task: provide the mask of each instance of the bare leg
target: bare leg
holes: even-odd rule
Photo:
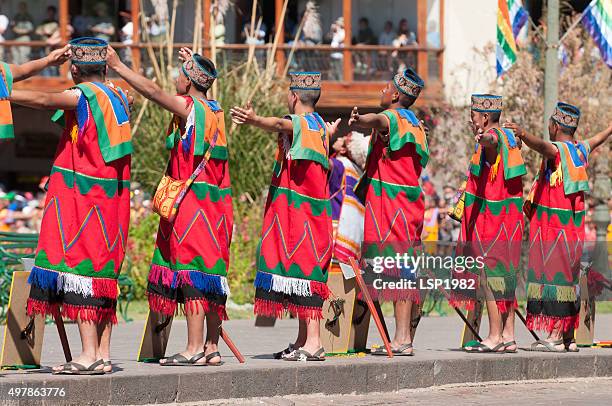
[[[97,328],[99,347],[99,352],[100,358],[106,362],[111,360],[110,353],[110,347],[112,328],[112,323],[108,322],[108,323],[98,325]],[[104,372],[112,372],[112,364],[104,367]]]
[[[83,321],[79,319],[77,323],[79,330],[82,346],[82,351],[80,356],[72,361],[85,366],[88,366],[100,359],[98,335],[97,325],[95,323],[88,321]],[[53,368],[55,371],[62,369],[61,365]],[[97,368],[102,370],[102,365]]]
[[[546,341],[551,342],[561,340],[563,337],[563,332],[561,327],[561,323],[560,321],[555,324],[555,326],[547,338]],[[565,347],[564,343],[562,343],[554,346],[558,349],[561,350],[565,348]]]
[[[410,334],[412,302],[408,300],[394,302],[394,313],[396,326],[395,327],[395,334],[393,339],[391,342],[391,347],[396,348],[404,344],[408,344],[412,343],[412,338]],[[413,350],[408,349],[403,352],[409,353]]]
[[[574,330],[573,328],[563,333],[563,336],[564,342],[569,342],[574,339]],[[568,347],[569,350],[574,351],[578,348],[576,342],[571,342]]]
[[[185,313],[187,322],[188,336],[187,349],[180,354],[189,359],[189,358],[198,353],[204,351],[204,325],[205,313],[196,307],[196,309],[192,311],[190,306],[186,306],[186,311]],[[167,359],[160,359],[160,364],[166,363]],[[197,361],[197,363],[205,363],[204,359]]]
[[[320,337],[320,320],[314,319],[309,319],[304,321],[304,324],[306,328],[306,338],[305,342],[302,347],[303,349],[311,354],[315,353],[322,347]]]
[[[220,334],[221,324],[221,320],[219,316],[216,312],[210,312],[206,314],[206,331],[205,354],[208,355],[214,352],[218,352],[218,345]],[[211,358],[208,362],[211,363],[216,363],[221,361],[220,356]]]
[[[293,346],[293,348],[300,348],[304,346],[307,340],[307,322],[304,320],[299,320],[298,335]]]
[[[515,340],[514,328],[515,324],[515,312],[514,308],[510,308],[507,314],[502,315],[503,323],[503,327],[502,338],[504,343],[511,342]],[[517,345],[514,344],[507,347],[508,350],[513,351],[517,349]]]
[[[502,316],[498,309],[496,302],[493,300],[487,300],[486,303],[489,325],[489,334],[482,342],[482,344],[490,348],[493,348],[502,343]],[[469,351],[472,347],[466,347]],[[503,347],[500,352],[504,350]]]

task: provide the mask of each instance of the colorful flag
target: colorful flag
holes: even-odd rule
[[[528,15],[523,6],[521,0],[498,0],[497,27],[496,62],[497,70],[497,75],[500,76],[512,66],[516,60],[517,54],[517,48],[515,40],[519,32],[527,21]]]
[[[507,0],[510,19],[512,27],[513,36],[516,39],[520,31],[527,22],[529,17],[528,12],[524,8],[521,0]]]
[[[609,0],[593,0],[585,10],[582,17],[582,21],[592,37],[597,46],[604,61],[608,67],[612,68],[612,2]]]

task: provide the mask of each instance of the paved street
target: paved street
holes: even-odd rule
[[[223,406],[228,405],[253,406],[268,405],[283,406],[354,405],[368,406],[387,405],[489,405],[500,406],[531,405],[598,406],[609,405],[612,401],[612,378],[580,378],[572,379],[545,381],[510,382],[491,384],[450,385],[439,387],[411,390],[404,390],[393,393],[375,393],[363,395],[308,395],[242,400],[216,401],[187,404],[189,405]]]

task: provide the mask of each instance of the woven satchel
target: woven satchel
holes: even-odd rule
[[[177,180],[166,174],[162,178],[153,197],[153,211],[159,215],[163,219],[169,222],[173,222],[176,217],[177,212],[180,205],[192,184],[205,167],[210,157],[215,146],[219,133],[218,128],[209,146],[201,161],[192,174],[187,180]]]

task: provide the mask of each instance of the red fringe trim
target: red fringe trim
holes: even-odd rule
[[[118,284],[117,280],[104,278],[97,278],[93,277],[92,280],[93,297],[103,297],[112,299],[117,301],[118,293]]]
[[[377,300],[383,302],[412,301],[417,304],[421,303],[420,293],[418,289],[376,289],[372,286],[368,286],[368,290],[373,300]],[[360,292],[358,296],[362,300],[362,293]]]
[[[450,306],[454,308],[462,308],[466,310],[467,311],[472,311],[475,309],[475,305],[476,301],[463,298],[457,298],[450,298],[449,301]]]
[[[476,300],[467,298],[460,295],[455,294],[449,299],[449,303],[451,307],[458,308],[462,308],[468,311],[473,311],[475,308]],[[499,300],[495,302],[500,313],[504,314],[509,312],[509,310],[518,308],[518,304],[515,298],[514,300]]]
[[[280,319],[284,316],[284,305],[281,303],[260,299],[255,299],[254,308],[254,314],[266,317],[270,317]]]
[[[160,313],[167,316],[174,316],[177,310],[177,303],[176,301],[153,293],[147,292],[148,301],[150,309],[155,312]]]
[[[91,322],[95,324],[104,324],[108,323],[117,324],[116,310],[113,308],[104,308],[104,309],[93,307],[80,306],[68,304],[62,304],[62,316],[74,321],[78,320]]]
[[[311,281],[310,284],[311,293],[314,295],[320,296],[323,300],[326,300],[330,295],[330,291],[327,284],[325,283],[320,282],[316,281]]]
[[[166,287],[171,287],[174,276],[174,271],[166,267],[156,264],[152,264],[149,274],[148,281],[154,284],[158,284],[161,278],[162,285]]]
[[[505,314],[509,312],[511,310],[516,309],[518,308],[518,304],[516,300],[516,299],[512,300],[500,300],[496,301],[496,304],[498,309],[500,313]]]
[[[199,314],[200,307],[204,313],[214,312],[218,315],[220,319],[224,321],[229,319],[224,305],[219,305],[215,303],[209,301],[205,299],[199,298],[201,299],[195,299],[187,300],[185,304],[182,307],[183,315],[188,313],[193,314]]]
[[[309,307],[301,306],[289,303],[287,307],[288,312],[292,315],[296,317],[301,320],[321,320],[323,317],[321,308],[313,307]]]
[[[549,333],[553,331],[558,324],[561,323],[561,328],[564,333],[572,329],[576,330],[579,326],[579,315],[562,317],[549,316],[541,314],[536,315],[528,314],[526,320],[526,325],[529,330],[534,330],[545,331]]]
[[[59,304],[36,300],[31,298],[27,298],[27,315],[30,317],[37,315],[47,316],[48,315],[55,317],[60,315]]]

